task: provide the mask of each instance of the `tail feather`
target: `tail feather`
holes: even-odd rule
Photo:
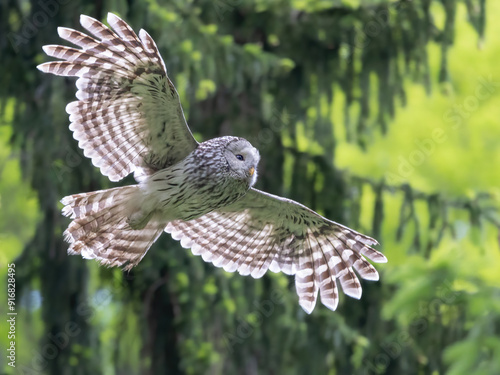
[[[136,202],[139,186],[135,185],[68,196],[61,201],[65,206],[62,213],[74,219],[64,233],[66,241],[70,243],[68,253],[72,255],[80,254],[85,258],[98,260],[101,264],[109,266],[121,266],[125,269],[129,269],[138,264],[151,246],[163,231],[166,224],[153,215],[147,224],[141,229],[132,229],[128,222],[128,218],[132,212],[130,202]]]

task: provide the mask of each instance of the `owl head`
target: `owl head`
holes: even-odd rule
[[[259,151],[246,140],[242,138],[235,138],[227,144],[225,151],[225,157],[229,165],[230,171],[234,174],[236,178],[248,181],[250,187],[254,185],[257,179],[257,168],[260,158]]]

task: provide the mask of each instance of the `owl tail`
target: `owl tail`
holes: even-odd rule
[[[162,223],[153,217],[140,229],[132,229],[128,222],[128,217],[134,212],[134,207],[142,196],[138,185],[134,185],[73,195],[65,197],[60,201],[65,205],[62,212],[66,216],[70,216],[73,220],[64,233],[66,241],[71,244],[68,250],[69,255],[81,254],[83,258],[98,260],[101,264],[109,266],[122,266],[127,270],[138,264],[151,246],[165,228],[166,223]]]

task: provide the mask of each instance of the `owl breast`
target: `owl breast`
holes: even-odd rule
[[[194,152],[180,163],[155,173],[147,178],[141,185],[143,198],[140,209],[142,217],[154,212],[159,213],[162,219],[167,221],[178,220],[191,220],[217,209],[233,203],[245,195],[249,188],[248,181],[237,179],[231,174],[222,153],[216,153],[201,155]]]

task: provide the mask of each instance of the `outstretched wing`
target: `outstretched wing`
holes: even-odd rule
[[[296,289],[299,296],[299,303],[306,312],[311,313],[315,306],[319,289],[322,303],[334,311],[338,304],[337,280],[339,281],[345,294],[358,299],[361,297],[361,285],[353,269],[365,280],[378,280],[378,272],[363,256],[377,263],[383,263],[387,261],[384,255],[369,246],[377,245],[377,241],[323,217],[299,203],[254,189],[251,189],[242,199],[227,207],[207,214],[197,219],[186,221],[177,220],[169,223],[165,230],[170,233],[174,239],[180,240],[183,247],[192,249],[193,254],[201,255],[203,259],[230,272],[239,271],[240,274],[259,278],[268,270],[296,275]]]
[[[77,76],[77,101],[68,104],[66,110],[70,115],[70,128],[84,153],[112,181],[118,181],[134,171],[137,178],[176,163],[188,155],[198,145],[187,126],[176,89],[168,77],[165,66],[154,41],[146,31],[141,30],[138,37],[128,24],[110,12],[107,19],[113,30],[97,20],[82,14],[80,23],[96,38],[68,28],[58,28],[60,37],[82,48],[79,49],[65,46],[49,45],[43,48],[47,55],[64,60],[45,63],[38,66],[41,71],[63,76]]]

